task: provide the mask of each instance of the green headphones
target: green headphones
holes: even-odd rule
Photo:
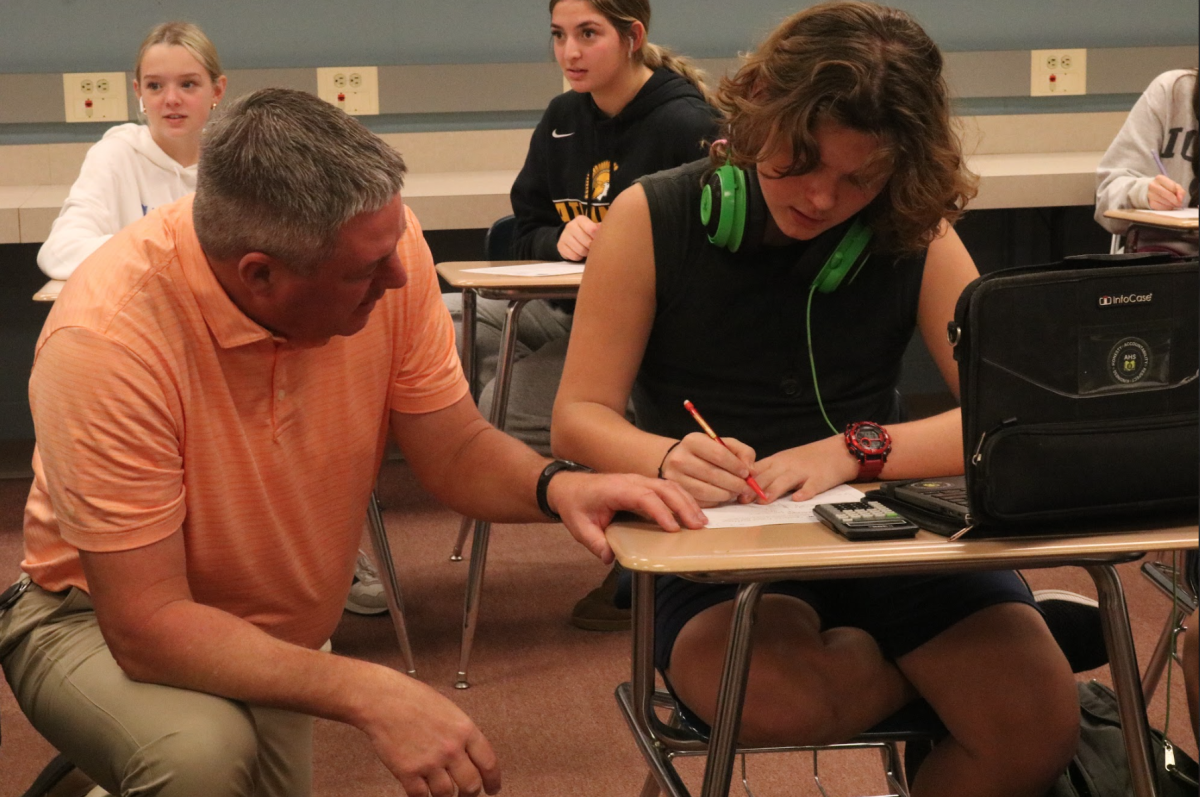
[[[706,228],[709,242],[737,253],[745,239],[748,198],[747,178],[744,170],[727,161],[709,177],[701,192],[700,217]],[[823,293],[831,293],[837,288],[858,260],[872,237],[872,231],[860,218],[856,218],[814,279],[815,288]]]

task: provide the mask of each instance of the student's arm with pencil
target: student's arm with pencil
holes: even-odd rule
[[[1096,221],[1111,232],[1122,234],[1130,222],[1103,217],[1106,210],[1136,209],[1169,210],[1187,205],[1187,190],[1168,174],[1159,154],[1164,144],[1164,133],[1168,129],[1174,88],[1173,73],[1166,73],[1155,80],[1137,101],[1097,167]]]
[[[723,438],[728,449],[698,430],[681,441],[639,430],[623,414],[648,341],[655,314],[655,272],[649,208],[641,185],[635,185],[617,196],[594,243],[579,295],[567,360],[556,400],[551,430],[554,455],[580,462],[601,471],[638,473],[650,476],[660,475],[682,485],[702,506],[758,500],[745,478],[754,474],[755,451],[734,438]]]

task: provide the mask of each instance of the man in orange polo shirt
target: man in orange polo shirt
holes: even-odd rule
[[[0,617],[0,661],[24,712],[45,737],[109,792],[174,796],[261,795],[302,797],[310,792],[312,715],[347,722],[363,730],[410,797],[491,794],[500,787],[493,749],[468,717],[437,692],[394,670],[319,651],[338,621],[352,575],[363,518],[389,426],[417,477],[437,498],[466,515],[516,523],[560,516],[574,537],[606,561],[612,559],[602,531],[618,509],[635,510],[670,530],[705,522],[696,504],[671,483],[634,476],[584,474],[545,459],[485,423],[469,396],[429,253],[416,219],[400,200],[404,161],[356,121],[307,93],[270,89],[249,95],[211,125],[202,153],[196,194],[127,227],[81,266],[65,287],[40,336],[29,390],[38,441],[25,525],[25,574]]]

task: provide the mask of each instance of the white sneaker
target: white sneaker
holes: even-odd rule
[[[386,613],[388,609],[387,601],[383,585],[369,557],[360,550],[358,555],[354,577],[345,605],[345,610],[360,615],[374,615]]]

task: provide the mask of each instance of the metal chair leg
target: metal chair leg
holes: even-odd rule
[[[408,675],[415,675],[416,671],[403,609],[403,600],[378,501],[373,491],[368,502],[368,522],[376,559],[376,564],[382,575],[382,581],[389,611]]]
[[[467,679],[467,671],[478,620],[479,607],[482,591],[488,543],[490,534],[490,523],[481,521],[475,524],[475,532],[472,544],[468,577],[465,599],[459,665],[455,683],[455,689],[468,689],[470,685]]]
[[[467,670],[478,617],[491,523],[483,521],[471,521],[465,517],[460,532],[460,538],[468,523],[473,522],[475,527],[464,607],[459,669],[456,677],[455,689],[467,689],[470,685],[467,679]],[[503,431],[505,420],[519,318],[526,301],[512,299],[509,303],[502,332],[501,346],[490,422],[496,428]]]
[[[462,554],[468,534],[470,533],[475,521],[467,517],[463,517],[455,544],[450,557],[450,561],[457,562],[462,561],[463,557]]]
[[[648,773],[639,797],[659,797],[661,790],[653,773]]]
[[[1142,680],[1142,690],[1147,703],[1151,700],[1170,660],[1172,653],[1172,638],[1179,618],[1177,608],[1172,605],[1169,616],[1146,667]]]

